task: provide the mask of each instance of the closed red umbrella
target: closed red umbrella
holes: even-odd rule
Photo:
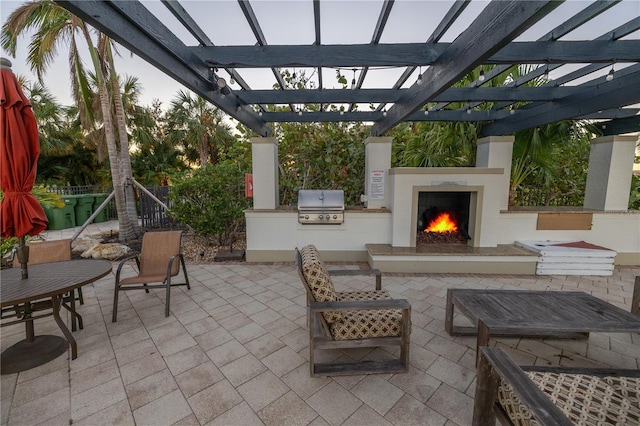
[[[24,237],[36,235],[46,229],[48,221],[43,209],[31,191],[35,182],[39,152],[39,139],[36,121],[30,103],[24,95],[15,76],[11,70],[11,62],[4,58],[0,58],[1,83],[0,88],[0,133],[2,137],[0,144],[0,183],[3,193],[3,198],[0,205],[1,234],[3,238],[16,237],[21,238],[18,254],[23,270],[23,278],[26,278],[26,264],[28,260],[28,250],[24,243]]]

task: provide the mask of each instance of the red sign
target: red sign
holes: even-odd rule
[[[254,197],[253,196],[253,178],[252,174],[246,172],[245,177],[245,197],[250,198]]]

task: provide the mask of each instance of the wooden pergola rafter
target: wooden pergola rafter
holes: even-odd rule
[[[634,105],[640,103],[640,39],[628,36],[640,30],[640,16],[617,16],[617,27],[604,33],[594,24],[592,32],[603,34],[591,39],[569,38],[573,31],[586,28],[605,12],[611,14],[622,1],[618,0],[592,1],[533,42],[518,39],[525,31],[553,14],[562,1],[493,0],[450,42],[442,42],[443,37],[460,18],[471,2],[462,0],[452,1],[447,12],[433,29],[425,27],[426,43],[381,43],[393,14],[395,0],[383,0],[370,42],[365,44],[323,44],[321,28],[323,5],[322,0],[313,0],[314,41],[310,44],[271,45],[249,0],[238,0],[237,4],[256,41],[254,45],[216,45],[207,33],[207,17],[193,16],[178,0],[162,0],[162,4],[195,39],[198,45],[187,45],[158,17],[137,0],[55,0],[61,5],[261,135],[270,136],[273,122],[324,122],[341,121],[370,122],[373,136],[383,135],[402,121],[480,121],[484,123],[481,133],[485,135],[507,134],[563,119],[599,119],[605,134],[640,131],[640,119]],[[297,90],[288,88],[281,70],[290,67],[313,68],[317,71],[318,88]],[[327,89],[323,69],[353,69],[359,72],[354,88]],[[371,70],[380,67],[402,69],[401,76],[384,88],[365,88]],[[275,89],[254,90],[241,74],[245,68],[270,70]],[[490,87],[489,82],[515,65],[534,66],[530,73],[504,87]],[[580,64],[580,68],[563,74],[548,83],[533,87],[525,84],[550,71],[559,72],[567,64]],[[466,74],[482,65],[494,67],[467,87],[454,87]],[[220,70],[234,78],[240,89],[221,90],[223,79]],[[321,106],[316,113],[296,110],[296,104],[315,104]],[[615,78],[609,79],[603,75],[613,64],[625,66],[615,71]],[[407,84],[419,67],[422,72],[421,84]],[[289,105],[289,111],[269,112],[271,105]],[[375,105],[371,111],[358,111],[357,104]],[[450,110],[451,102],[465,102],[462,108]],[[328,105],[349,105],[341,111]]]

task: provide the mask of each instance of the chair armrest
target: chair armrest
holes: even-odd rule
[[[479,348],[480,352],[480,358],[474,403],[473,425],[495,424],[495,406],[500,378],[510,385],[522,404],[527,407],[538,422],[542,425],[558,425],[569,426],[574,424],[563,413],[508,355],[502,349],[484,346]]]
[[[140,267],[139,255],[135,254],[137,255],[131,255],[124,258],[119,262],[116,272],[116,283],[119,283],[120,279],[120,275],[122,267],[129,261],[133,259],[135,260],[138,268]]]
[[[310,312],[314,313],[318,312],[333,311],[374,310],[401,309],[410,311],[411,307],[410,303],[404,299],[389,299],[385,300],[376,300],[354,301],[326,302],[320,302],[310,301]]]
[[[139,257],[139,254],[134,254],[123,258],[119,261],[120,264],[124,263],[128,261]]]
[[[345,270],[328,270],[329,275],[334,276],[369,276],[374,275],[376,278],[376,290],[381,290],[381,271],[378,269],[347,269]]]

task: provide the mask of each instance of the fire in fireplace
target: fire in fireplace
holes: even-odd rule
[[[457,220],[453,219],[449,212],[441,212],[436,218],[431,221],[424,231],[425,232],[436,232],[441,233],[450,232],[454,232],[458,231],[458,227]]]
[[[470,192],[420,192],[418,202],[418,214],[416,240],[416,245],[427,244],[466,244],[469,239],[468,230],[470,198]]]

